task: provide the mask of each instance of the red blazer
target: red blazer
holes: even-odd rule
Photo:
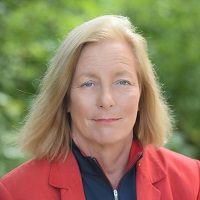
[[[65,162],[60,161],[49,164],[47,160],[31,160],[15,169],[3,177],[0,181],[0,200],[77,200],[85,200],[85,199],[81,176],[76,160],[72,152],[69,155]],[[137,165],[137,177],[136,181],[137,199],[142,200],[200,200],[200,162],[162,148],[156,151],[153,147],[150,146],[145,149],[144,156]]]

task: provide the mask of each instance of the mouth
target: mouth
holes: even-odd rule
[[[115,122],[121,119],[122,118],[98,118],[100,119],[96,119],[93,121],[100,123],[110,123]]]

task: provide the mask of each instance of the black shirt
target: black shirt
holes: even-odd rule
[[[112,186],[109,180],[106,176],[96,159],[92,157],[83,155],[80,150],[73,141],[72,144],[72,150],[77,160],[80,170],[82,178],[84,191],[86,199],[89,200],[136,200],[136,165],[138,161],[142,156],[142,148],[141,146],[141,151],[137,152],[136,156],[134,156],[134,160],[132,160],[130,155],[129,163],[129,167],[124,175],[121,179],[117,187],[118,188],[112,188]]]

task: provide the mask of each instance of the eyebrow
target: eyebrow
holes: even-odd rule
[[[83,77],[92,78],[93,78],[97,79],[98,77],[95,73],[89,72],[90,73],[86,72],[84,72],[80,74],[75,78],[79,79]]]
[[[97,74],[96,73],[88,72],[84,72],[80,74],[77,76],[77,79],[79,79],[83,77],[92,78],[98,79],[99,78]],[[128,76],[126,75],[131,76],[131,72],[130,74],[129,70],[121,70],[113,73],[114,75],[114,77],[124,76],[125,75],[126,76]]]
[[[119,71],[115,73],[115,76],[122,76],[126,75],[127,77],[127,75],[131,76],[131,72],[130,74],[128,70],[125,71]]]

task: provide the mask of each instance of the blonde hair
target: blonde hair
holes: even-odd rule
[[[141,94],[139,106],[139,111],[136,122],[134,126],[134,132],[144,147],[149,144],[159,147],[163,145],[167,137],[170,135],[172,126],[171,123],[170,112],[163,96],[152,66],[147,54],[147,48],[146,41],[141,35],[137,33],[135,29],[126,17],[120,16],[107,15],[101,16],[84,23],[73,30],[69,34],[61,45],[51,62],[49,67],[41,83],[39,93],[33,103],[24,125],[21,130],[21,136],[19,140],[20,146],[23,151],[29,152],[39,159],[45,158],[51,161],[62,156],[67,157],[70,147],[70,117],[67,112],[69,104],[70,86],[79,56],[80,52],[84,45],[90,42],[96,42],[107,39],[122,39],[128,43],[132,48],[133,52],[138,64],[138,74],[141,90]]]

